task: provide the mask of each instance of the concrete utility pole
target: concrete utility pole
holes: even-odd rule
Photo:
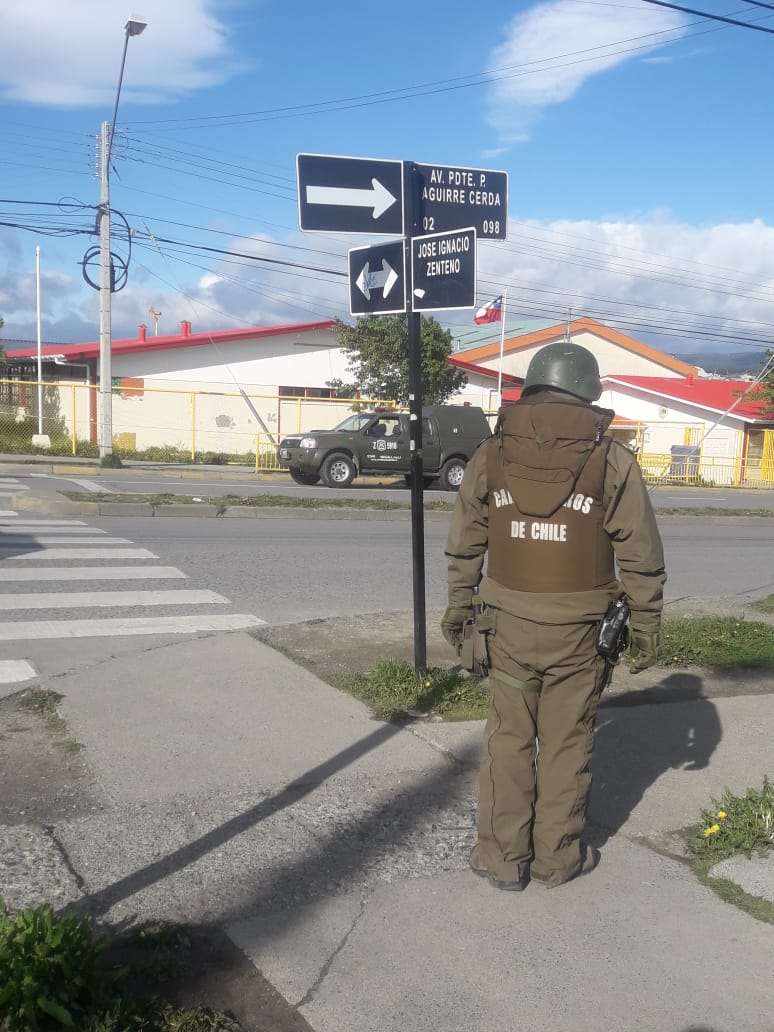
[[[112,453],[112,307],[112,266],[110,241],[111,237],[110,226],[108,152],[111,133],[109,122],[103,122],[101,133],[101,182],[100,205],[100,260],[99,321],[100,331],[99,392],[100,408],[99,431],[99,454],[103,457]]]
[[[110,160],[129,37],[140,35],[148,24],[140,15],[134,15],[125,25],[125,37],[120,71],[112,121],[102,123],[101,138],[101,183],[99,212],[100,224],[99,238],[100,254],[100,306],[99,391],[100,406],[99,417],[99,450],[101,459],[112,454],[112,297],[114,283],[111,248],[110,213]]]

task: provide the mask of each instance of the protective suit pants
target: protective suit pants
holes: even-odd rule
[[[532,877],[558,884],[573,877],[581,868],[580,836],[584,826],[591,781],[589,770],[597,705],[609,670],[595,650],[595,624],[548,625],[535,623],[497,611],[496,633],[490,637],[490,700],[480,778],[477,857],[496,878],[515,881],[531,869]]]

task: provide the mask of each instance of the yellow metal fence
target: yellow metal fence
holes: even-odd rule
[[[281,438],[289,434],[331,428],[348,416],[355,406],[367,408],[390,401],[371,399],[318,399],[236,390],[188,390],[145,385],[145,381],[125,379],[114,383],[112,400],[113,448],[120,457],[166,462],[234,463],[258,470],[280,470],[276,448]],[[744,435],[727,431],[724,447],[734,454],[716,455],[704,437],[708,429],[703,423],[644,424],[633,423],[613,428],[613,435],[634,448],[645,477],[651,482],[766,488],[774,488],[774,430],[758,430]],[[82,383],[0,380],[0,453],[97,456],[98,398],[96,386]]]
[[[305,398],[238,390],[186,390],[145,385],[141,380],[123,379],[113,383],[112,406],[113,450],[122,457],[174,462],[233,463],[264,470],[279,470],[277,447],[281,438],[289,434],[331,428],[350,415],[355,406],[363,408],[390,404],[389,400]],[[98,390],[95,384],[0,379],[0,453],[98,456]]]

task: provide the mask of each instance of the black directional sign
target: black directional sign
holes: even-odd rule
[[[352,315],[405,313],[406,308],[404,241],[399,240],[368,247],[353,248],[348,251],[350,310]]]
[[[415,183],[418,217],[416,221],[420,232],[435,233],[471,226],[475,228],[479,238],[505,240],[507,233],[508,190],[508,174],[503,171],[472,169],[451,166],[416,164]]]
[[[297,154],[297,176],[300,229],[308,231],[321,231],[402,235],[404,231],[402,161],[309,154]]]
[[[475,306],[476,260],[476,228],[467,228],[450,232],[413,237],[411,241],[412,259],[412,308],[414,312],[421,312],[471,308]]]

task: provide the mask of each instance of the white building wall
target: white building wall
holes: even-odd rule
[[[614,410],[617,417],[637,424],[637,437],[642,455],[670,457],[672,446],[686,445],[686,427],[689,433],[689,443],[700,447],[698,474],[706,481],[720,484],[733,482],[735,470],[735,459],[741,454],[744,432],[744,423],[730,415],[724,416],[720,424],[715,426],[715,418],[688,405],[682,406],[677,402],[631,394],[618,388],[604,390],[598,404]],[[665,476],[668,471],[668,463],[663,461]]]
[[[459,392],[447,400],[449,404],[468,404],[478,406],[487,411],[493,411],[497,409],[499,404],[499,396],[497,390],[497,380],[487,375],[483,376],[464,370],[468,378],[468,384]]]
[[[278,400],[279,387],[324,388],[331,379],[348,380],[348,360],[332,329],[222,343],[202,344],[113,356],[112,369],[114,378],[143,381],[140,387],[113,393],[113,427],[116,443],[143,450],[152,446],[169,446],[198,452],[208,451],[240,454],[275,445],[282,433],[336,425],[350,412],[350,405],[306,401],[301,409],[294,399]]]
[[[338,378],[346,380],[348,372],[348,361],[332,329],[295,334],[282,334],[235,342],[217,343],[143,351],[130,354],[114,354],[112,362],[113,377],[134,377],[149,380],[182,382],[198,389],[216,384],[271,388],[275,393],[279,386],[324,387],[326,381]]]

